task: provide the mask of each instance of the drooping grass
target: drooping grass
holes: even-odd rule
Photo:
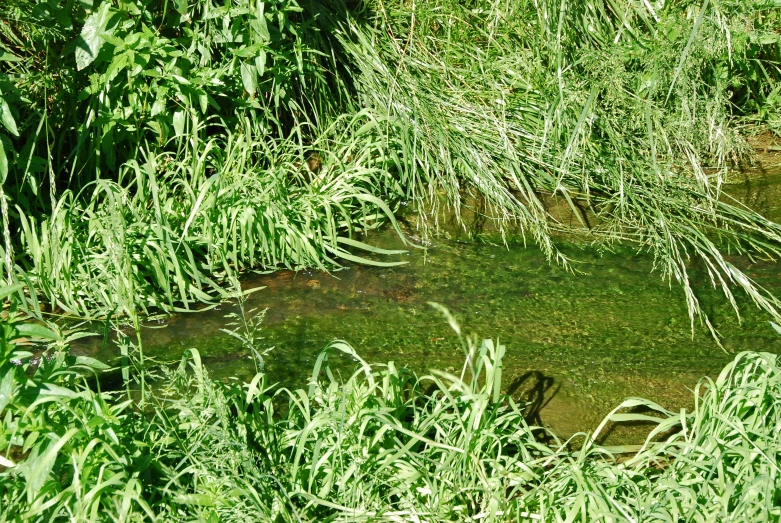
[[[645,400],[631,399],[619,406],[605,421],[651,421],[657,425],[642,449],[630,455],[594,444],[594,434],[577,436],[585,443],[575,452],[548,433],[548,444],[538,437],[545,429],[529,426],[524,418],[524,406],[501,394],[502,346],[492,341],[461,340],[467,356],[460,376],[437,372],[421,377],[395,365],[368,365],[346,342],[335,342],[318,358],[308,390],[270,388],[262,372],[249,383],[211,381],[196,351],[184,357],[179,368],[165,372],[156,389],[139,397],[91,390],[78,370],[101,367],[94,359],[69,357],[63,335],[28,321],[12,308],[4,319],[0,368],[0,420],[0,521],[118,520],[237,521],[677,521],[776,521],[779,517],[781,447],[776,436],[781,424],[781,368],[775,355],[743,352],[714,380],[704,379],[696,389],[694,411],[673,413]],[[348,377],[333,373],[327,362],[337,352],[356,360],[356,372]],[[37,368],[24,344],[45,338],[54,339]],[[652,415],[622,412],[639,405],[651,411]]]
[[[375,2],[373,32],[354,23],[344,29],[344,43],[354,60],[361,99],[375,111],[402,122],[402,131],[415,146],[405,157],[408,171],[419,173],[415,193],[436,203],[442,193],[457,208],[466,190],[487,200],[487,213],[500,222],[516,222],[537,241],[550,258],[565,262],[550,238],[553,230],[570,230],[547,212],[541,197],[550,195],[569,203],[578,218],[583,215],[575,200],[593,215],[575,227],[601,245],[624,240],[652,253],[663,276],[682,285],[691,318],[707,322],[687,275],[692,258],[707,267],[714,283],[734,306],[733,290],[740,287],[763,309],[778,317],[778,301],[724,259],[726,251],[779,257],[780,226],[722,197],[721,188],[728,179],[729,162],[748,155],[747,145],[736,131],[736,113],[766,96],[779,77],[779,53],[775,44],[763,47],[758,42],[777,42],[778,13],[766,2],[706,2],[701,5],[668,2],[657,8],[650,3],[539,1],[508,2]]]
[[[90,8],[77,1],[3,2],[1,34],[2,152],[4,246],[6,280],[22,281],[61,308],[77,313],[105,315],[115,309],[186,308],[215,296],[238,268],[333,267],[339,258],[348,260],[353,231],[365,227],[364,216],[392,214],[394,202],[407,198],[420,209],[444,204],[457,210],[467,193],[483,199],[490,218],[519,225],[555,262],[567,264],[551,234],[569,229],[546,210],[543,200],[552,196],[591,216],[574,229],[601,245],[628,241],[653,254],[662,276],[681,284],[692,320],[709,324],[687,275],[690,263],[703,264],[731,303],[738,288],[779,321],[779,302],[726,260],[725,253],[778,257],[780,226],[722,198],[730,162],[751,155],[737,127],[747,121],[775,121],[779,83],[779,15],[771,1],[666,2],[534,0],[482,1],[249,2],[99,2]]]
[[[396,191],[399,182],[388,174],[388,164],[394,160],[364,137],[375,132],[380,123],[360,114],[350,121],[339,122],[308,146],[309,162],[295,136],[281,141],[264,136],[248,119],[241,129],[205,143],[181,143],[177,153],[153,154],[125,164],[117,181],[98,180],[78,194],[64,193],[50,218],[39,221],[19,208],[23,247],[28,254],[22,273],[47,300],[63,309],[84,315],[116,312],[133,315],[135,308],[177,310],[196,302],[210,302],[227,295],[221,290],[243,270],[310,267],[329,268],[343,259],[383,265],[395,264],[364,259],[355,250],[377,250],[350,238],[354,231],[363,231],[387,222],[396,227],[393,212],[381,198]],[[310,166],[312,157],[317,157],[317,165]]]

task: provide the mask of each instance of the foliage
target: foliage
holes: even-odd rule
[[[16,183],[20,185],[28,178],[25,192],[35,194],[42,180],[37,177],[41,170],[51,169],[58,189],[79,189],[86,181],[109,176],[125,161],[137,158],[148,143],[166,144],[171,136],[207,136],[213,123],[235,124],[247,115],[259,121],[268,132],[280,126],[289,130],[294,121],[341,114],[339,66],[327,33],[318,26],[329,14],[328,7],[292,0],[269,2],[236,1],[228,2],[153,2],[146,0],[89,3],[70,0],[40,0],[32,1],[3,1],[4,32],[2,42],[7,63],[6,82],[12,85],[7,97],[19,113],[18,126],[26,140],[16,163]]]
[[[781,422],[781,367],[775,355],[743,352],[715,380],[703,379],[696,392],[694,412],[672,413],[646,400],[630,399],[616,408],[576,452],[557,439],[524,421],[524,406],[501,394],[502,346],[491,341],[462,340],[467,357],[460,376],[437,372],[419,377],[392,364],[369,366],[345,342],[335,341],[317,360],[308,390],[272,389],[261,371],[250,383],[211,381],[194,350],[177,369],[165,371],[156,388],[140,397],[89,388],[83,371],[101,368],[96,361],[68,356],[66,340],[55,331],[27,321],[11,307],[4,320],[0,369],[1,427],[0,438],[0,521],[66,520],[299,521],[458,521],[578,520],[651,521],[690,520],[773,521],[778,519],[781,447],[776,436]],[[593,442],[606,423],[649,420],[656,425],[642,449],[627,458]],[[337,351],[357,361],[357,371],[345,380],[333,373],[327,361]],[[46,338],[45,351],[36,363],[24,346]],[[644,406],[654,415],[621,411]]]
[[[770,2],[634,2],[545,0],[530,2],[378,2],[373,32],[354,26],[344,33],[358,36],[344,43],[357,65],[355,82],[366,105],[401,122],[415,152],[405,155],[408,171],[417,173],[416,195],[437,201],[443,193],[457,207],[465,190],[485,199],[488,214],[499,221],[516,222],[538,242],[550,258],[566,263],[550,237],[555,230],[571,230],[550,212],[550,197],[571,208],[587,238],[604,245],[617,241],[632,242],[653,254],[663,275],[682,285],[692,319],[706,320],[687,275],[691,258],[707,267],[713,281],[734,305],[733,290],[741,287],[762,308],[777,316],[778,302],[727,261],[723,252],[751,252],[775,257],[779,255],[779,226],[727,199],[721,192],[731,163],[747,155],[747,146],[736,130],[736,113],[765,105],[779,78],[778,13]]]
[[[568,0],[327,2],[305,0],[153,1],[3,0],[0,37],[0,120],[4,127],[0,167],[6,280],[22,282],[57,307],[80,315],[181,308],[212,300],[242,269],[290,267],[334,267],[344,260],[367,260],[350,252],[355,233],[392,219],[397,201],[410,200],[421,212],[444,203],[457,210],[469,193],[485,201],[486,214],[503,224],[519,224],[555,262],[569,263],[555,247],[554,233],[572,228],[559,222],[547,203],[553,199],[571,207],[582,223],[574,229],[603,246],[628,241],[653,254],[664,277],[681,283],[692,321],[707,321],[687,276],[691,258],[704,265],[732,303],[739,288],[779,321],[779,302],[726,260],[725,251],[768,257],[779,256],[780,227],[721,195],[730,163],[751,155],[737,128],[746,121],[773,126],[779,119],[779,14],[772,0],[664,1]]]
[[[222,288],[238,271],[257,268],[330,267],[342,259],[389,266],[394,262],[370,261],[354,254],[355,250],[378,250],[348,237],[355,231],[363,231],[388,222],[396,226],[392,210],[377,196],[387,194],[398,182],[388,175],[387,164],[393,161],[375,147],[359,141],[381,124],[360,114],[351,121],[339,121],[309,146],[320,162],[316,174],[307,169],[301,146],[292,139],[279,140],[263,137],[259,128],[247,118],[239,129],[221,138],[194,145],[181,141],[178,153],[148,154],[143,162],[129,160],[120,171],[118,181],[98,180],[86,187],[90,199],[65,191],[49,218],[40,222],[20,211],[23,246],[28,254],[25,274],[50,302],[66,310],[107,316],[115,311],[133,316],[136,309],[158,308],[168,311],[225,296]]]

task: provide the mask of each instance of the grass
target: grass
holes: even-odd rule
[[[421,377],[395,365],[369,365],[345,342],[334,342],[318,360],[306,391],[271,387],[261,369],[263,348],[254,346],[259,372],[250,383],[211,381],[195,350],[176,369],[152,368],[139,339],[121,337],[123,389],[105,392],[94,375],[106,365],[68,352],[69,342],[81,335],[42,321],[43,312],[132,321],[138,334],[140,314],[215,304],[247,270],[337,266],[345,261],[384,264],[362,253],[392,254],[356,240],[360,232],[395,222],[400,204],[408,200],[422,214],[443,205],[456,210],[472,197],[483,202],[486,218],[519,226],[555,263],[569,264],[554,242],[554,232],[575,232],[607,248],[621,241],[653,254],[662,276],[682,286],[693,328],[697,319],[712,329],[688,277],[691,264],[701,264],[737,311],[734,293],[740,288],[766,313],[781,322],[779,302],[729,261],[732,254],[774,258],[781,254],[781,227],[722,195],[731,164],[752,156],[738,129],[750,124],[779,132],[780,13],[771,1],[633,2],[628,0],[354,1],[192,2],[9,0],[0,3],[0,206],[5,287],[0,348],[0,521],[76,520],[298,521],[609,520],[778,521],[781,375],[775,355],[741,353],[717,379],[700,382],[693,412],[672,413],[646,400],[626,400],[604,422],[647,421],[656,426],[640,450],[601,448],[592,433],[579,436],[577,449],[524,420],[524,407],[501,393],[502,345],[460,338],[466,357],[461,375],[433,372]],[[575,228],[558,222],[543,203],[551,197],[567,203],[582,220]],[[356,373],[342,377],[328,366],[329,353],[342,352],[358,363]],[[254,345],[257,325],[244,322],[243,343]]]
[[[118,181],[96,180],[77,194],[64,192],[50,217],[39,221],[19,210],[23,246],[28,254],[24,275],[47,301],[63,310],[86,316],[107,316],[115,312],[131,315],[138,310],[179,310],[199,302],[215,302],[228,294],[223,290],[239,272],[252,269],[319,267],[325,269],[345,260],[382,265],[394,264],[364,259],[356,252],[377,250],[349,237],[385,223],[396,224],[392,209],[380,198],[399,183],[389,175],[386,165],[391,160],[378,155],[377,148],[360,141],[363,136],[371,133],[379,124],[363,114],[340,120],[308,146],[318,154],[320,164],[316,174],[308,169],[301,144],[292,137],[280,140],[264,138],[260,126],[245,119],[241,128],[218,139],[192,145],[180,139],[176,153],[147,154],[142,161],[130,161],[120,170]]]
[[[355,250],[355,233],[392,221],[399,202],[408,201],[434,221],[438,205],[456,210],[473,195],[484,202],[484,214],[501,225],[516,224],[556,263],[569,264],[554,242],[554,232],[568,230],[606,247],[625,241],[653,254],[662,276],[681,285],[692,321],[710,325],[688,276],[691,263],[704,264],[730,303],[739,289],[779,322],[779,302],[726,259],[728,253],[778,257],[780,227],[721,195],[731,163],[752,154],[738,130],[748,124],[774,129],[778,119],[779,15],[767,1],[669,2],[663,5],[622,1],[511,0],[504,2],[317,2],[288,0],[262,4],[239,0],[224,5],[205,0],[190,3],[100,2],[91,8],[66,0],[13,1],[2,4],[2,101],[3,255],[7,281],[24,283],[33,308],[39,299],[61,312],[98,317],[163,309],[169,311],[215,302],[243,270],[335,266],[347,260],[366,262]],[[558,222],[543,203],[553,196],[584,218],[574,227]]]
[[[68,355],[66,333],[30,321],[12,305],[4,318],[0,386],[3,418],[0,436],[0,520],[140,521],[145,520],[227,521],[459,521],[476,518],[488,521],[713,521],[776,521],[779,517],[779,445],[776,436],[781,418],[781,368],[775,355],[749,352],[738,355],[715,380],[703,379],[695,390],[695,409],[674,414],[649,401],[631,398],[617,407],[594,433],[576,435],[568,442],[526,422],[523,405],[502,394],[502,345],[496,341],[465,339],[451,320],[466,354],[463,369],[455,375],[435,371],[420,377],[392,363],[369,366],[346,342],[336,341],[317,359],[308,389],[292,390],[270,385],[261,371],[248,383],[211,381],[195,350],[184,356],[178,368],[158,370],[157,385],[140,396],[130,374],[129,391],[109,392],[88,387],[85,374],[101,368],[100,362]],[[654,427],[641,448],[606,448],[594,442],[606,424],[643,420]],[[356,371],[347,377],[332,373],[327,361],[339,352],[356,361]],[[30,349],[46,349],[41,359],[33,359]],[[3,288],[6,297],[19,289]]]
[[[578,218],[585,207],[592,216],[575,227],[596,243],[630,242],[653,254],[662,276],[682,286],[693,324],[697,318],[710,326],[687,276],[691,259],[703,264],[731,303],[735,287],[748,293],[759,307],[777,316],[778,302],[725,260],[725,251],[778,257],[779,226],[721,196],[730,161],[748,153],[736,127],[737,96],[729,90],[740,83],[749,99],[769,88],[778,65],[777,57],[768,62],[763,85],[751,92],[736,62],[757,64],[760,57],[745,46],[758,37],[744,32],[746,26],[761,32],[759,19],[767,23],[777,15],[760,2],[689,5],[669,3],[657,13],[649,3],[570,2],[562,1],[486,3],[382,3],[374,14],[375,31],[366,35],[354,25],[344,31],[354,39],[344,43],[358,63],[357,84],[362,97],[373,109],[404,123],[403,132],[414,145],[408,170],[421,172],[416,194],[436,201],[443,192],[456,208],[466,190],[486,200],[486,214],[501,222],[517,222],[553,260],[567,263],[550,238],[553,231],[570,229],[547,213],[543,198],[551,195],[570,205]]]

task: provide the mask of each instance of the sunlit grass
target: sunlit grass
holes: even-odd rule
[[[392,220],[397,201],[409,201],[418,210],[457,209],[470,196],[482,199],[487,218],[520,227],[554,263],[568,264],[553,239],[555,231],[573,231],[603,247],[625,241],[652,253],[663,277],[680,285],[692,320],[710,325],[688,276],[691,263],[703,264],[733,306],[738,288],[779,321],[778,301],[725,259],[725,253],[778,257],[780,226],[722,197],[731,162],[752,155],[738,129],[748,122],[772,127],[779,104],[779,14],[768,1],[726,1],[705,3],[547,0],[326,3],[306,1],[256,4],[248,0],[160,4],[98,2],[92,9],[77,3],[52,11],[53,0],[3,3],[0,42],[9,59],[2,62],[3,137],[3,254],[6,280],[23,282],[57,308],[81,315],[105,316],[154,309],[174,310],[213,300],[240,270],[283,267],[331,268],[354,257],[354,232]],[[558,198],[582,220],[575,227],[560,222],[543,204],[550,197]]]
[[[0,366],[2,429],[0,436],[0,521],[141,521],[145,520],[230,521],[679,521],[776,521],[779,517],[781,398],[781,368],[775,355],[742,352],[715,380],[703,379],[696,389],[693,411],[670,412],[646,399],[628,399],[611,412],[595,433],[579,434],[566,442],[524,420],[524,405],[501,393],[504,346],[490,340],[461,339],[466,359],[461,372],[417,375],[395,364],[369,365],[344,341],[334,341],[316,362],[308,389],[288,390],[281,384],[271,387],[262,371],[248,383],[211,381],[195,350],[185,355],[179,368],[158,371],[157,386],[143,394],[98,392],[86,386],[83,371],[102,368],[94,359],[69,357],[64,335],[28,321],[12,310],[4,322]],[[602,447],[594,442],[607,423],[643,421],[655,426],[642,448]],[[20,338],[53,340],[39,364],[12,340]],[[342,377],[327,362],[338,354],[355,360],[355,373]]]
[[[383,200],[399,185],[388,171],[390,161],[378,145],[362,140],[381,124],[363,115],[336,124],[306,148],[293,137],[283,140],[268,139],[248,119],[239,130],[194,147],[182,140],[176,153],[147,153],[123,166],[117,181],[99,180],[85,187],[79,195],[63,193],[50,217],[40,220],[20,209],[21,243],[28,256],[21,274],[46,300],[64,310],[84,315],[134,314],[136,310],[180,310],[198,302],[213,302],[228,295],[222,290],[244,270],[306,267],[331,268],[345,260],[382,266],[396,263],[364,259],[359,251],[378,250],[351,238],[354,234],[385,224],[396,227],[393,211]],[[315,172],[308,166],[306,154],[319,156]]]

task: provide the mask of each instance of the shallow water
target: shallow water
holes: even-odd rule
[[[267,275],[248,276],[243,282],[244,288],[266,287],[250,295],[246,308],[267,309],[261,347],[274,347],[264,361],[272,379],[288,387],[304,385],[319,352],[333,339],[347,339],[368,362],[394,362],[422,371],[433,369],[460,371],[464,358],[458,340],[441,315],[426,303],[432,300],[449,308],[466,332],[498,339],[508,347],[503,366],[506,388],[520,400],[529,402],[528,415],[563,435],[593,428],[605,414],[627,396],[646,397],[674,410],[692,405],[692,389],[701,376],[715,374],[741,350],[760,350],[781,353],[781,337],[772,330],[767,317],[742,296],[737,297],[744,317],[741,324],[722,295],[708,286],[704,274],[693,269],[699,297],[722,337],[723,350],[699,323],[692,334],[681,290],[652,271],[652,259],[627,249],[612,253],[560,243],[580,275],[549,263],[536,247],[491,245],[440,239],[433,246],[382,259],[407,261],[407,265],[391,268],[355,266],[334,273],[282,271]],[[256,370],[252,356],[233,338],[219,331],[226,325],[225,315],[239,309],[226,303],[217,310],[174,316],[142,328],[146,354],[167,361],[179,359],[186,348],[197,348],[213,376],[250,379]],[[732,194],[764,210],[770,219],[781,220],[781,175],[731,187]],[[781,270],[773,263],[748,264],[747,260],[732,260],[760,283],[781,295]],[[404,247],[393,230],[369,235],[366,242],[388,248]],[[116,355],[116,348],[93,343],[77,349],[106,359]],[[642,429],[618,428],[608,441],[625,441]],[[346,361],[339,370],[350,371]]]

